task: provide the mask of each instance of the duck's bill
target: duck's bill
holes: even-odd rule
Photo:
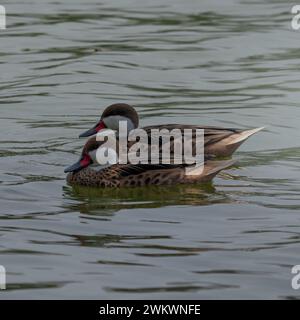
[[[96,134],[101,130],[105,128],[106,128],[106,127],[103,121],[102,120],[100,121],[92,128],[86,131],[79,135],[80,139],[82,137],[88,137]]]
[[[88,137],[96,134],[97,132],[96,128],[92,128],[88,130],[79,135],[79,138],[86,137]]]
[[[83,167],[80,162],[79,160],[78,162],[77,162],[70,166],[64,169],[65,174],[66,173],[71,172],[76,172],[82,169],[83,169]]]

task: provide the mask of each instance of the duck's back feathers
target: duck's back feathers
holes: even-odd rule
[[[208,126],[192,125],[170,124],[164,124],[166,125],[148,126],[143,128],[147,133],[150,138],[151,134],[151,130],[154,129],[163,130],[161,129],[166,129],[170,131],[174,129],[179,129],[183,135],[185,129],[191,129],[193,134],[193,146],[195,146],[196,132],[197,129],[204,129],[204,153],[207,155],[212,155],[224,157],[231,156],[232,154],[244,141],[257,132],[264,128],[257,128],[249,130],[244,130],[232,128],[224,128]],[[171,144],[171,153],[174,152]]]

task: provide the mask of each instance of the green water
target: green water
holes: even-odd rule
[[[7,270],[7,291],[0,291],[0,299],[17,298],[125,298],[177,299],[298,298],[300,292],[291,288],[291,267],[300,263],[300,165],[299,129],[300,111],[300,32],[290,28],[292,1],[216,1],[170,0],[136,1],[132,0],[114,1],[1,1],[7,12],[7,30],[0,30],[0,91],[1,129],[0,146],[0,262]],[[141,125],[170,122],[244,128],[266,126],[265,130],[249,139],[234,156],[239,162],[237,166],[218,175],[212,185],[160,187],[114,190],[72,188],[66,184],[63,169],[75,161],[85,140],[77,139],[78,135],[93,124],[108,104],[124,101],[135,106],[141,117]]]

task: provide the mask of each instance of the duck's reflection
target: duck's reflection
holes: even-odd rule
[[[160,186],[153,186],[134,188],[94,188],[78,186],[63,186],[64,197],[69,200],[76,200],[66,205],[70,211],[78,211],[86,214],[109,215],[121,209],[140,208],[156,208],[168,206],[185,205],[192,205],[196,206],[207,205],[218,203],[227,203],[232,201],[222,192],[216,190],[212,183],[206,183],[208,184],[190,185]]]

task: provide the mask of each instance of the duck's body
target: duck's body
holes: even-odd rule
[[[252,135],[264,128],[258,128],[247,130],[238,129],[196,125],[174,124],[164,124],[162,125],[154,125],[140,128],[143,129],[147,132],[149,139],[149,143],[151,143],[151,130],[159,130],[166,129],[170,131],[174,129],[179,129],[183,133],[184,129],[193,129],[193,149],[195,149],[196,141],[195,137],[197,129],[204,129],[204,154],[224,157],[231,156],[236,149],[247,139]],[[96,134],[98,132],[106,128],[117,130],[119,129],[119,121],[123,120],[127,122],[128,128],[130,130],[138,128],[139,122],[138,114],[132,106],[120,103],[118,104],[114,104],[106,108],[101,117],[100,121],[92,128],[81,134],[80,137],[85,137]],[[172,145],[170,150],[171,154],[175,151]]]
[[[234,151],[249,137],[263,128],[258,128],[250,130],[246,130],[195,125],[171,124],[148,126],[143,128],[146,132],[146,145],[152,146],[153,130],[157,132],[163,129],[167,129],[172,135],[171,131],[178,128],[182,134],[185,129],[192,129],[192,149],[193,155],[197,155],[196,145],[197,129],[204,129],[204,148],[205,160],[203,165],[195,169],[185,162],[179,165],[174,162],[170,164],[114,164],[96,171],[88,167],[95,162],[96,149],[101,148],[101,143],[94,137],[88,140],[83,150],[81,157],[78,162],[67,168],[64,172],[69,172],[67,179],[68,183],[78,185],[107,188],[105,187],[132,187],[152,185],[163,185],[203,183],[211,181],[216,174],[222,170],[232,165],[234,161],[214,161],[210,160],[210,155],[217,156],[231,156]],[[119,131],[119,121],[126,121],[129,131],[138,128],[139,122],[138,115],[134,108],[126,104],[117,104],[107,107],[103,113],[99,122],[92,128],[80,135],[80,137],[85,137],[93,135],[105,129],[110,129],[115,131]],[[170,143],[170,159],[174,159],[179,155],[175,155],[175,146],[174,141]],[[161,158],[162,151],[166,147],[162,138],[158,153]],[[118,156],[118,149],[112,153]],[[127,140],[127,149],[131,146]],[[181,150],[184,152],[186,144]]]
[[[67,177],[68,184],[96,187],[132,187],[152,185],[161,185],[186,184],[208,182],[220,171],[232,165],[235,161],[211,161],[207,155],[200,163],[189,164],[185,162],[178,164],[171,161],[169,164],[165,164],[159,150],[159,164],[153,164],[149,162],[146,164],[119,164],[118,161],[119,156],[118,151],[109,147],[102,141],[97,141],[97,137],[93,136],[88,140],[83,148],[80,159],[75,163],[64,170],[69,173]],[[109,165],[99,162],[99,155],[104,151],[112,156],[109,161],[114,164]],[[90,166],[98,166],[97,170],[91,169]]]
[[[193,149],[193,153],[195,153],[196,141],[196,129],[204,129],[204,155],[213,155],[219,157],[226,157],[231,156],[242,143],[252,135],[264,128],[257,128],[249,130],[245,130],[230,128],[224,128],[209,126],[194,125],[172,124],[165,124],[161,125],[148,126],[141,128],[146,131],[150,138],[151,130],[156,129],[161,130],[166,129],[170,131],[174,129],[179,129],[183,134],[185,129],[190,129],[193,133],[192,140]],[[174,151],[174,147],[171,143],[171,148],[170,152],[173,153]]]
[[[106,188],[109,187],[138,187],[150,185],[163,185],[186,184],[205,183],[211,181],[216,174],[222,170],[231,166],[235,161],[206,161],[200,174],[190,175],[186,174],[185,166],[173,165],[142,165],[144,164],[134,165],[128,164],[124,165],[116,164],[98,171],[88,168],[86,168],[77,172],[72,172],[67,175],[67,182],[72,185],[80,185],[85,186]]]

